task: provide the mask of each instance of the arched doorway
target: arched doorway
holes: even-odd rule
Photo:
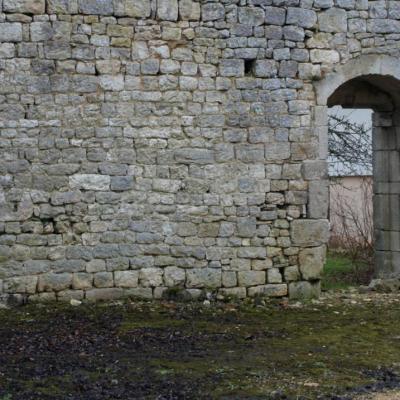
[[[336,72],[329,75],[323,80],[316,84],[317,98],[317,105],[315,111],[315,128],[319,131],[322,154],[326,156],[327,148],[327,130],[326,123],[328,107],[339,105],[345,108],[368,108],[373,110],[372,133],[374,197],[373,203],[374,215],[375,259],[375,275],[380,278],[387,278],[400,277],[400,66],[397,60],[384,56],[363,56],[337,68]]]

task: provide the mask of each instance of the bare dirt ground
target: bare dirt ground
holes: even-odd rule
[[[400,400],[400,391],[391,391],[389,392],[379,393],[375,393],[367,395],[359,396],[356,397],[355,400]]]
[[[172,302],[134,302],[71,306],[62,304],[30,305],[14,309],[0,310],[0,400],[64,400],[153,399],[157,400],[190,399],[294,399],[377,400],[400,399],[400,295],[360,294],[354,291],[324,295],[320,300],[307,303],[290,303],[284,300],[269,302],[258,299],[254,302],[222,302],[177,304]]]

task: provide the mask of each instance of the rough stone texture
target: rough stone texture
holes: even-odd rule
[[[325,257],[326,251],[325,246],[316,247],[303,249],[299,252],[299,263],[301,275],[304,280],[318,280],[321,278],[322,268],[325,262]]]
[[[210,288],[228,296],[273,296],[310,297],[318,294],[318,282],[329,232],[327,219],[326,108],[329,96],[345,81],[364,74],[398,75],[400,13],[394,2],[366,5],[362,2],[322,0],[311,2],[284,1],[110,0],[3,0],[0,27],[0,59],[2,82],[0,89],[0,297],[6,294],[30,299],[103,299],[125,297],[161,298],[168,287],[183,287],[193,298]],[[399,218],[384,211],[399,209],[395,175],[397,147],[388,139],[381,142],[377,188],[378,244],[377,258],[389,274],[398,274],[400,247],[395,242],[400,233]],[[375,125],[388,130],[393,119],[381,114]]]

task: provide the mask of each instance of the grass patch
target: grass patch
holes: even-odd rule
[[[351,286],[365,285],[369,283],[372,275],[372,267],[368,263],[361,261],[354,261],[345,254],[330,252],[329,251],[326,263],[324,267],[322,279],[322,290],[330,290],[345,289]]]

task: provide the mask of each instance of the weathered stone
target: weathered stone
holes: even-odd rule
[[[138,286],[139,272],[137,271],[116,271],[114,274],[114,282],[116,287],[129,288],[136,287]]]
[[[129,293],[125,293],[123,289],[121,288],[103,288],[99,289],[95,289],[87,290],[86,293],[86,299],[89,301],[110,300],[117,299],[130,296],[129,295]]]
[[[175,287],[184,285],[186,277],[186,274],[184,269],[175,267],[166,267],[164,270],[164,281],[166,286],[171,287]]]
[[[257,227],[256,222],[256,218],[244,217],[238,219],[237,226],[238,237],[253,237],[255,234]]]
[[[218,20],[224,18],[225,14],[225,9],[223,5],[219,3],[207,3],[203,5],[202,6],[202,20],[205,21],[209,21]]]
[[[334,33],[341,32],[346,32],[347,28],[347,14],[345,10],[337,8],[331,8],[318,15],[319,30],[323,32],[330,32]]]
[[[150,267],[152,268],[144,268],[140,270],[140,272],[139,277],[141,286],[146,287],[151,287],[162,286],[163,282],[163,270],[160,268]]]
[[[184,20],[189,20],[196,21],[200,19],[201,8],[200,7],[200,3],[196,2],[192,0],[180,0],[179,3],[179,14],[181,19]]]
[[[111,15],[113,12],[113,1],[111,0],[78,0],[79,7],[79,11],[84,14],[105,15]]]
[[[291,238],[294,245],[299,246],[318,246],[327,243],[329,236],[329,221],[325,220],[296,220],[291,223]]]
[[[310,28],[314,27],[317,21],[317,15],[314,11],[301,8],[288,7],[286,21],[289,24],[293,24],[305,28]]]
[[[320,279],[323,268],[325,262],[326,250],[325,246],[318,246],[320,247],[307,248],[299,251],[299,262],[301,275],[304,280],[316,280]]]
[[[109,176],[89,174],[78,174],[76,175],[72,175],[69,180],[71,189],[93,190],[97,191],[98,190],[108,190],[110,186],[110,178]]]
[[[271,268],[267,270],[267,282],[270,283],[281,283],[282,281],[282,276],[278,268]]]
[[[220,269],[206,268],[197,268],[193,269],[187,269],[187,287],[192,288],[217,288],[221,286],[222,274]]]
[[[375,199],[376,255],[379,277],[397,277],[400,257],[400,230],[398,168],[400,160],[395,139],[396,115],[391,98],[396,96],[398,34],[400,30],[400,9],[395,1],[323,0],[268,0],[230,1],[164,0],[2,0],[0,30],[0,119],[3,156],[0,161],[0,291],[22,300],[28,296],[38,300],[96,299],[118,297],[164,298],[170,287],[182,289],[185,298],[200,296],[209,286],[222,296],[287,296],[287,281],[292,297],[317,292],[324,247],[328,239],[328,180],[326,160],[328,146],[327,105],[359,106],[379,109],[374,118],[375,174]]]
[[[45,0],[3,0],[3,11],[11,13],[34,14],[45,14]]]
[[[288,293],[288,288],[286,284],[266,284],[268,285],[263,285],[251,287],[248,290],[248,295],[251,297],[259,296],[274,297],[282,297],[287,295]]]
[[[264,12],[261,8],[247,7],[240,7],[238,13],[239,23],[247,25],[256,26],[261,25],[264,23],[265,17]]]
[[[178,0],[164,0],[162,1],[158,1],[157,4],[157,17],[162,20],[173,21],[177,21],[178,17]]]
[[[267,6],[265,9],[265,20],[266,24],[271,25],[280,25],[278,26],[284,25],[286,16],[286,12],[285,9],[277,7],[271,7]]]
[[[252,286],[261,285],[265,284],[265,279],[266,279],[264,271],[239,271],[238,274],[238,282],[240,286],[249,287],[247,286]]]
[[[93,278],[92,274],[86,273],[74,273],[72,279],[72,288],[75,289],[80,289],[85,290],[93,287]]]
[[[0,42],[21,42],[22,40],[22,27],[21,23],[6,23],[2,22],[4,23],[0,23]]]
[[[138,1],[136,0],[124,0],[124,13],[128,16],[139,18],[146,18],[150,16],[151,12],[151,1],[149,0],[142,0]]]
[[[254,70],[255,76],[260,77],[270,78],[276,76],[277,74],[277,65],[276,61],[272,60],[257,60],[255,64],[255,68]]]
[[[300,281],[296,282],[289,282],[289,295],[290,299],[295,300],[304,300],[318,297],[320,293],[320,283],[318,282],[313,283],[305,281]]]
[[[234,59],[230,60],[222,60],[220,64],[220,74],[221,76],[232,77],[239,77],[244,76],[244,61],[242,60]]]
[[[38,292],[47,291],[59,291],[67,289],[71,286],[72,282],[72,274],[68,273],[63,273],[57,274],[53,273],[44,274],[39,276],[38,285]]]
[[[37,289],[37,284],[38,280],[37,276],[24,276],[22,277],[16,277],[8,279],[5,279],[3,284],[5,293],[23,293],[32,294],[36,293]]]
[[[74,14],[78,12],[78,0],[47,0],[47,9],[50,14],[56,13],[57,14],[66,14],[70,13]]]
[[[94,274],[94,279],[93,283],[95,287],[100,288],[105,288],[114,286],[113,272],[99,272]]]

